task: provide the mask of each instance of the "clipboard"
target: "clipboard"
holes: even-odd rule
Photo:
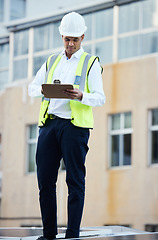
[[[70,98],[64,94],[63,91],[67,89],[73,89],[73,85],[69,84],[42,84],[43,95],[47,98]]]

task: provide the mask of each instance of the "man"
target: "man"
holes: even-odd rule
[[[105,98],[103,90],[101,74],[101,68],[97,58],[86,54],[81,46],[86,28],[84,19],[79,13],[71,12],[63,17],[59,29],[64,45],[64,50],[58,55],[52,55],[42,66],[36,75],[35,79],[29,86],[29,95],[33,97],[43,97],[43,90],[41,86],[44,83],[53,83],[56,79],[60,80],[61,84],[73,84],[75,88],[65,90],[64,93],[68,98],[61,99],[53,98],[50,99],[44,98],[42,102],[40,113],[39,124],[40,128],[36,155],[37,171],[40,199],[40,203],[43,226],[43,234],[42,239],[54,239],[57,234],[57,217],[56,194],[56,182],[61,158],[63,158],[66,169],[66,181],[68,188],[68,218],[67,229],[65,238],[75,238],[79,237],[79,232],[84,202],[85,186],[85,159],[88,149],[89,129],[93,127],[93,122],[92,107],[97,106],[102,106],[105,102]]]

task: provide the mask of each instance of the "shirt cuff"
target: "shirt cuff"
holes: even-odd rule
[[[41,93],[42,87],[43,86],[39,86],[39,88],[37,90],[37,95],[40,97],[45,96]]]
[[[82,100],[80,102],[83,104],[85,104],[86,95],[85,97],[86,93],[85,92],[81,92],[83,93]]]

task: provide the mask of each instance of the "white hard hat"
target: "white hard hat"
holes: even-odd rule
[[[84,18],[79,14],[75,12],[72,12],[67,14],[62,18],[61,23],[59,27],[59,31],[61,35],[72,37],[78,37],[82,36],[87,29],[87,28],[85,24]]]

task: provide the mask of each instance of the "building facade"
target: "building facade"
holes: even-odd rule
[[[158,100],[157,90],[158,86],[158,0],[135,0],[97,1],[93,0],[76,2],[66,1],[58,1],[55,6],[50,0],[43,1],[19,0],[0,0],[0,109],[1,113],[0,124],[0,165],[1,171],[0,192],[0,226],[41,226],[41,222],[38,198],[38,192],[36,176],[35,153],[38,132],[37,123],[41,99],[31,99],[27,93],[28,84],[32,81],[39,68],[46,60],[50,54],[60,52],[63,48],[61,38],[58,32],[58,28],[62,16],[71,11],[76,11],[83,14],[88,28],[82,47],[91,54],[99,56],[104,70],[102,75],[105,94],[107,99],[105,106],[94,109],[95,124],[91,134],[89,146],[90,150],[88,154],[86,163],[87,169],[85,206],[82,223],[83,226],[124,225],[143,230],[157,230],[158,226]],[[64,166],[61,164],[57,187],[58,197],[58,226],[66,226],[67,219],[66,208],[67,189],[66,187]]]

